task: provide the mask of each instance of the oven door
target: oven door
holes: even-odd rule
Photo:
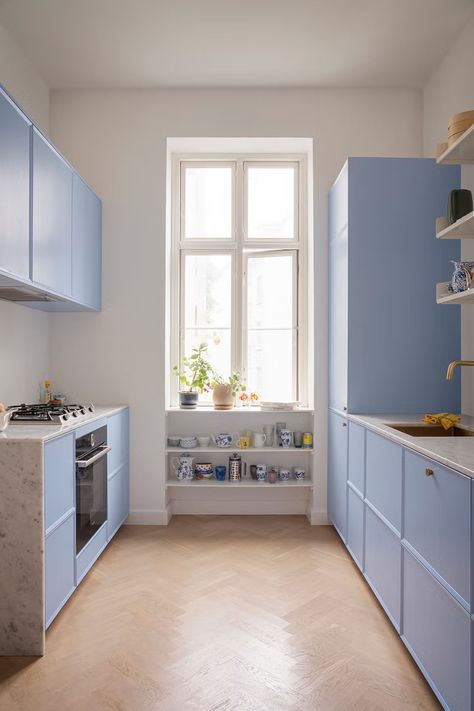
[[[76,459],[76,553],[80,552],[87,543],[107,520],[107,453],[112,449],[106,445],[102,445],[91,452],[87,459]]]

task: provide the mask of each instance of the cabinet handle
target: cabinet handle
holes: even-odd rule
[[[347,406],[344,406],[343,408],[343,412],[344,410],[346,413],[347,409]]]
[[[429,468],[425,468],[425,475],[428,477],[433,475],[434,473],[434,471],[433,470]]]
[[[347,427],[347,423],[345,422],[343,422],[342,425],[343,427]]]

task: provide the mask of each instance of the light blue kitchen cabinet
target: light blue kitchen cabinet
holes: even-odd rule
[[[348,486],[347,493],[347,547],[359,568],[364,571],[364,537],[365,539],[364,526],[365,508],[363,499],[359,495],[351,486]]]
[[[33,132],[32,177],[33,200],[32,227],[32,273],[33,281],[60,294],[71,296],[71,274],[72,192],[72,169],[34,127]]]
[[[365,493],[365,468],[366,444],[365,439],[366,437],[365,428],[353,422],[348,422],[349,437],[348,452],[348,480],[359,493],[363,497]]]
[[[329,333],[329,404],[332,409],[354,413],[418,412],[460,411],[459,375],[455,381],[445,381],[446,364],[460,356],[460,314],[458,309],[441,309],[436,305],[435,283],[448,280],[452,271],[451,260],[459,258],[460,248],[456,240],[439,241],[435,239],[435,217],[445,214],[449,191],[460,186],[460,170],[458,166],[438,166],[433,159],[405,158],[349,158],[330,192],[329,201],[329,288],[330,300]]]
[[[395,534],[368,505],[366,505],[365,538],[365,564],[364,568],[366,577],[392,622],[399,631],[400,628],[401,598],[401,547],[400,540]]]
[[[108,541],[112,538],[129,515],[129,412],[127,408],[107,418],[108,434],[108,443],[111,449],[108,455],[108,510],[107,535]]]
[[[30,272],[30,158],[31,124],[24,114],[18,109],[5,92],[0,89],[0,270],[29,280]]]
[[[75,473],[74,440],[73,434],[69,434],[46,443],[44,449],[44,497],[45,519],[45,626],[48,627],[75,589]]]
[[[366,437],[366,498],[372,505],[394,528],[399,535],[401,530],[402,504],[402,447],[368,430]]]
[[[471,622],[469,614],[408,550],[403,551],[403,621],[402,638],[425,675],[444,708],[453,711],[472,711],[471,675],[472,671],[471,640]]]
[[[347,419],[334,412],[329,412],[329,450],[328,473],[328,516],[344,540],[346,536],[346,508],[347,486],[347,452],[348,436]]]
[[[470,608],[471,594],[470,590],[471,530],[471,480],[464,476],[420,455],[407,451],[405,457],[404,490],[404,539],[434,572],[466,608]]]
[[[80,303],[100,311],[101,304],[101,202],[99,198],[78,175],[74,173],[72,188],[72,295],[73,299]]]

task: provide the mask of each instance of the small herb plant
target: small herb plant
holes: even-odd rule
[[[207,359],[207,351],[208,347],[206,343],[202,343],[197,347],[192,349],[192,355],[183,357],[181,369],[176,364],[173,368],[174,373],[179,379],[180,384],[189,392],[197,392],[202,393],[211,389],[211,381],[215,376],[213,367]]]
[[[214,374],[214,378],[212,384],[213,389],[216,385],[221,385],[230,387],[234,396],[239,392],[245,393],[246,389],[243,378],[239,371],[234,371],[226,378],[217,373]]]

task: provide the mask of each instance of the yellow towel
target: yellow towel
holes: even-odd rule
[[[436,414],[426,414],[423,418],[423,422],[431,424],[441,424],[444,429],[447,430],[451,429],[454,425],[456,423],[460,421],[460,416],[450,413],[440,413]]]

